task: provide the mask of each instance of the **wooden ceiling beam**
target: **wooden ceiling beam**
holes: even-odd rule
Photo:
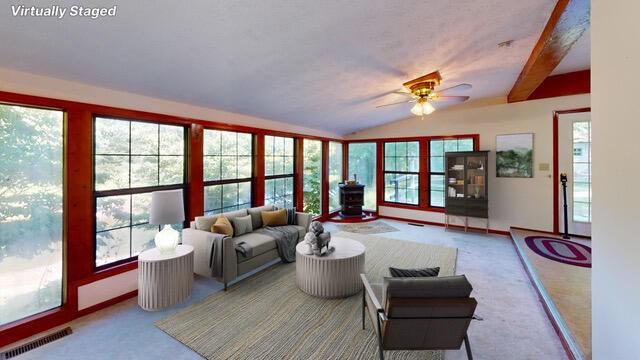
[[[525,101],[551,73],[566,55],[575,42],[579,39],[590,24],[590,0],[559,0],[554,9],[538,41],[518,78],[508,96],[508,102]]]

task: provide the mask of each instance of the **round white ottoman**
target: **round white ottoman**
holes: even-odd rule
[[[325,298],[334,298],[347,297],[355,294],[362,290],[363,285],[359,275],[365,271],[365,247],[359,242],[348,238],[332,237],[330,245],[336,248],[331,254],[324,256],[307,255],[308,244],[301,242],[296,247],[296,281],[299,288],[306,293],[310,295]]]

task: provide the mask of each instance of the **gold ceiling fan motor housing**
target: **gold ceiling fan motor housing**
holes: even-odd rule
[[[410,91],[413,95],[419,98],[430,98],[434,92],[435,87],[439,85],[442,78],[441,77],[438,71],[436,71],[423,76],[407,82],[402,85]]]

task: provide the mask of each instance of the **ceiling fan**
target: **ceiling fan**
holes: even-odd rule
[[[430,114],[436,110],[432,104],[433,102],[444,101],[450,101],[463,102],[468,100],[470,96],[452,96],[443,94],[452,90],[467,90],[473,87],[469,84],[464,83],[443,89],[435,90],[435,87],[440,84],[441,78],[439,71],[436,71],[404,83],[402,90],[393,92],[394,93],[410,96],[411,100],[375,106],[376,108],[409,103],[415,103],[411,111],[414,115],[424,117],[422,116]]]

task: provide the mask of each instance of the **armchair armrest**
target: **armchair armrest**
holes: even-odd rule
[[[364,289],[363,290],[362,324],[363,330],[365,327],[365,313],[367,313],[371,321],[376,333],[380,337],[382,333],[382,324],[386,322],[387,318],[383,308],[373,286],[369,282],[365,274],[360,274]]]
[[[365,274],[360,274],[363,283],[365,295],[369,298],[376,311],[383,311],[383,309],[377,296],[374,291]]]
[[[301,212],[296,212],[296,221],[297,225],[302,226],[305,230],[305,232],[308,232],[310,224],[312,220],[313,215]]]

